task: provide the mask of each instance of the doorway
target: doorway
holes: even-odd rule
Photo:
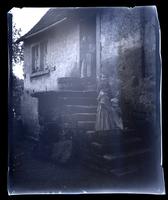
[[[88,16],[88,17],[81,20],[80,27],[80,78],[88,79],[88,78],[92,79],[92,80],[96,78],[96,19],[95,15],[91,16]]]

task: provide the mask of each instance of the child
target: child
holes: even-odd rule
[[[101,80],[101,81],[98,98],[97,97],[98,103],[97,114],[96,125],[95,127],[96,131],[108,131],[113,129],[116,127],[117,127],[123,130],[123,125],[121,117],[118,115],[120,115],[119,111],[118,100],[115,98],[112,99],[111,91],[110,86],[108,82],[108,80],[104,75]]]

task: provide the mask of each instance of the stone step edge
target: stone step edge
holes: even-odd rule
[[[67,104],[64,106],[69,107],[73,107],[86,108],[97,108],[97,106],[91,105],[87,106],[89,105],[75,105]]]

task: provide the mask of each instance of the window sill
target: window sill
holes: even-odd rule
[[[41,76],[48,74],[49,74],[50,70],[48,69],[45,70],[36,72],[35,72],[30,75],[30,78],[33,78]]]

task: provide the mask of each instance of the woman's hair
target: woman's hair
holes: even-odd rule
[[[101,78],[100,83],[98,87],[98,93],[102,90],[108,94],[109,98],[112,98],[112,94],[110,85],[107,78],[106,79],[102,79]]]

